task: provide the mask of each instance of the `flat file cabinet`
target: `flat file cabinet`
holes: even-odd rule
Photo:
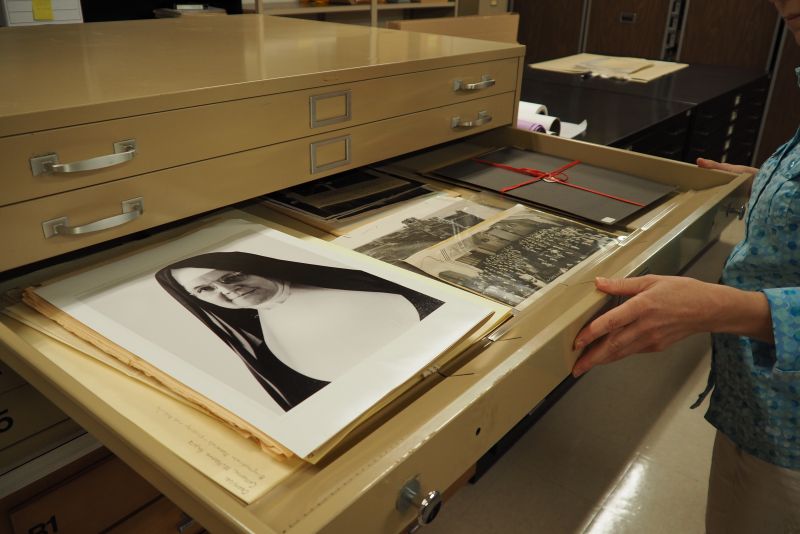
[[[128,379],[96,363],[92,371],[104,388],[94,389],[74,378],[59,362],[45,356],[54,346],[44,336],[22,331],[11,322],[0,323],[0,360],[91,433],[137,473],[212,532],[399,531],[426,510],[396,505],[404,487],[414,480],[423,491],[444,490],[568,375],[576,355],[570,345],[580,326],[608,302],[587,283],[596,275],[629,276],[644,272],[676,273],[711,241],[740,203],[745,178],[633,153],[523,132],[509,127],[515,118],[524,50],[520,45],[254,15],[250,16],[168,19],[0,31],[0,67],[21,74],[0,86],[0,158],[4,178],[0,194],[0,231],[8,252],[0,257],[3,291],[13,297],[15,289],[114,257],[116,248],[96,247],[129,236],[151,235],[140,243],[167,238],[166,225],[236,204],[257,216],[261,207],[240,204],[265,193],[356,167],[383,162],[396,172],[414,175],[498,146],[513,145],[570,158],[675,185],[679,193],[617,229],[627,237],[612,253],[580,270],[467,351],[457,372],[429,380],[400,404],[359,429],[330,461],[301,467],[265,495],[246,506],[127,419],[110,392],[131,386]]]

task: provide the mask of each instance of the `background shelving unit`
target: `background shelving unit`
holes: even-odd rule
[[[376,0],[361,4],[331,4],[319,6],[309,2],[295,1],[288,1],[272,2],[268,0],[255,0],[255,11],[259,13],[281,16],[289,16],[307,18],[313,18],[335,22],[344,22],[382,26],[389,20],[408,18],[416,18],[444,16],[457,16],[459,12],[459,0],[435,2],[390,3],[380,3]]]

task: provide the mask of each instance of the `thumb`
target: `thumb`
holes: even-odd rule
[[[715,161],[697,157],[696,162],[697,166],[705,168],[711,168],[717,164]]]
[[[696,163],[698,167],[706,169],[722,170],[726,170],[726,165],[717,161],[708,159],[701,158],[697,158]]]
[[[742,165],[737,165],[726,163],[722,163],[712,160],[701,158],[697,158],[697,166],[701,168],[708,169],[717,170],[739,174],[743,173],[753,175],[757,173],[758,169]]]
[[[648,288],[653,283],[644,277],[637,277],[622,279],[611,279],[600,277],[596,277],[595,284],[597,289],[609,295],[626,296],[633,296]]]

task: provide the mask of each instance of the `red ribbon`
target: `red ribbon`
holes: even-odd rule
[[[530,176],[532,176],[532,179],[499,189],[501,193],[506,193],[513,190],[542,180],[547,182],[556,183],[595,194],[621,202],[643,207],[644,204],[620,197],[568,182],[564,171],[580,163],[577,159],[557,169],[550,172],[546,172],[535,169],[522,167],[520,168],[476,158],[472,158],[475,162]],[[562,174],[566,178],[559,178]]]

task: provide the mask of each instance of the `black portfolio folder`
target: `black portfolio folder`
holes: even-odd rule
[[[645,208],[674,191],[674,186],[659,183],[604,168],[515,148],[505,148],[435,170],[434,174],[455,182],[461,182],[498,192],[520,201],[556,210],[602,224],[613,224]]]

